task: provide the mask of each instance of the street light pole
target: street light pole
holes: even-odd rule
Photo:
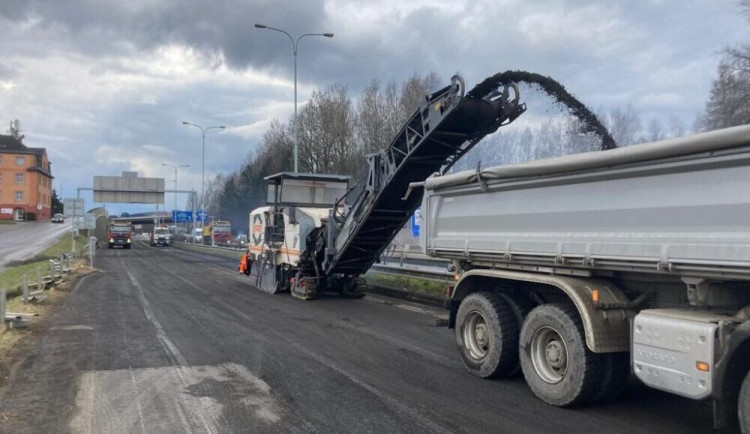
[[[209,130],[214,129],[225,129],[225,126],[212,126],[205,128],[197,124],[185,121],[181,123],[185,125],[190,125],[198,128],[201,130],[202,138],[202,183],[201,188],[200,209],[201,213],[204,207],[205,193],[205,140],[206,134]]]
[[[188,165],[174,165],[162,163],[161,165],[167,167],[171,167],[174,171],[174,188],[176,192],[177,189],[178,191],[177,180],[177,173],[179,168],[188,168],[190,167],[189,163]],[[177,194],[175,191],[175,200],[174,210],[177,210]]]
[[[264,29],[273,30],[285,34],[291,41],[293,50],[294,66],[294,117],[295,125],[294,146],[293,150],[294,156],[294,172],[298,172],[298,151],[297,128],[297,56],[299,43],[301,39],[307,36],[320,36],[330,38],[334,37],[333,33],[307,33],[301,35],[295,39],[287,31],[257,23],[254,26],[259,29]]]

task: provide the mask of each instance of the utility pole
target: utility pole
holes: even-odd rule
[[[297,58],[299,42],[301,39],[307,36],[320,36],[328,38],[332,38],[334,33],[309,33],[303,34],[295,39],[287,31],[257,23],[253,26],[260,29],[273,30],[285,34],[290,40],[292,44],[294,61],[294,118],[295,124],[294,147],[294,173],[298,172],[298,144],[296,131],[297,113]]]
[[[225,126],[212,126],[205,128],[197,124],[185,121],[181,123],[185,125],[190,125],[199,128],[201,132],[202,138],[202,180],[201,187],[200,210],[202,211],[204,207],[205,203],[205,140],[206,134],[209,130],[214,129],[225,129]]]

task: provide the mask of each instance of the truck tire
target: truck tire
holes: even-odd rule
[[[745,377],[740,390],[738,401],[738,412],[740,427],[742,434],[750,434],[750,372],[748,372]]]
[[[466,368],[470,373],[481,378],[504,377],[512,374],[518,363],[518,325],[515,317],[510,307],[498,293],[478,292],[470,295],[462,301],[458,310],[456,321],[455,336],[458,348]]]
[[[614,353],[602,354],[602,383],[592,398],[591,402],[606,402],[615,399],[627,389],[630,373],[630,353],[626,352],[618,352]]]
[[[522,370],[527,383],[535,395],[544,402],[559,407],[566,407],[584,404],[592,399],[603,382],[601,355],[591,352],[586,345],[582,321],[575,307],[565,304],[545,304],[534,308],[528,315],[521,329],[519,355]]]
[[[525,296],[520,294],[514,294],[499,292],[500,297],[506,302],[511,309],[516,320],[516,327],[519,332],[524,321],[529,312],[535,307],[535,303]],[[520,362],[517,358],[513,371],[509,372],[508,376],[515,376],[521,372]],[[517,336],[514,345],[518,347],[518,334]]]

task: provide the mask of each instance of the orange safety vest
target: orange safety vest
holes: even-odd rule
[[[249,253],[245,252],[242,257],[240,263],[238,267],[239,272],[243,274],[245,274],[245,273],[247,266],[247,258],[248,254]]]

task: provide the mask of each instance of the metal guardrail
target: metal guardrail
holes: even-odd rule
[[[70,266],[70,259],[74,256],[72,252],[68,254],[62,253],[59,260],[53,259],[49,259],[49,269],[50,275],[42,276],[42,267],[37,266],[34,271],[36,279],[32,282],[27,274],[23,274],[20,281],[21,295],[22,302],[26,304],[31,302],[38,303],[47,298],[45,291],[49,286],[62,281],[64,276],[74,271]],[[7,303],[7,291],[4,289],[0,289],[0,330],[6,327],[7,322],[9,328],[24,328],[29,326],[28,318],[38,314],[28,313],[15,313],[6,311]],[[92,258],[93,256],[90,252],[88,257]],[[29,288],[35,287],[33,291]]]
[[[371,270],[383,273],[440,281],[447,281],[452,282],[454,279],[454,274],[444,270],[431,269],[417,266],[408,267],[405,265],[421,265],[428,264],[427,267],[432,267],[439,268],[447,266],[450,262],[442,259],[433,258],[418,252],[411,252],[400,250],[391,253],[390,255],[384,256],[382,264],[375,264],[371,266]],[[235,247],[215,246],[193,243],[182,241],[174,241],[174,245],[181,244],[179,245],[190,246],[199,249],[218,251],[226,251],[236,253],[244,251],[244,247]],[[395,265],[387,265],[391,263]]]
[[[375,272],[417,278],[442,282],[454,282],[454,275],[446,270],[446,271],[435,270],[423,268],[397,266],[393,265],[385,265],[375,264],[371,266],[370,270]]]
[[[182,241],[175,241],[172,245],[180,245],[191,246],[197,248],[201,248],[211,250],[221,250],[233,252],[241,252],[245,250],[245,247],[237,247],[215,246],[207,245]]]

